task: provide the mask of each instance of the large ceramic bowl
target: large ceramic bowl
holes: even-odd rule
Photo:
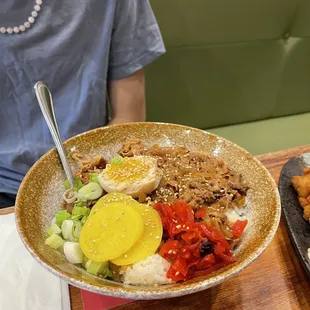
[[[242,241],[235,252],[237,262],[212,274],[207,277],[194,279],[184,283],[154,287],[141,287],[121,284],[89,275],[81,269],[68,263],[63,254],[51,249],[44,244],[47,229],[61,203],[65,176],[56,151],[54,148],[46,154],[33,166],[24,179],[17,196],[16,207],[16,222],[20,236],[28,250],[38,262],[55,275],[78,287],[94,292],[113,296],[137,299],[157,299],[183,295],[203,290],[215,285],[237,274],[257,258],[265,249],[271,241],[277,229],[280,216],[280,202],[276,185],[271,176],[261,163],[245,150],[231,142],[212,134],[199,130],[178,125],[154,123],[135,123],[133,124],[116,125],[90,131],[75,137],[65,142],[65,147],[68,152],[73,147],[83,154],[92,155],[102,155],[109,158],[119,149],[123,140],[127,137],[134,137],[142,140],[149,146],[156,143],[162,146],[170,146],[177,145],[184,146],[194,151],[208,152],[223,160],[232,168],[243,175],[250,188],[248,199],[248,212],[249,224]]]

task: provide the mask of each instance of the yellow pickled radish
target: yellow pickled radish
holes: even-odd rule
[[[139,203],[134,199],[130,196],[122,193],[109,193],[98,200],[91,210],[90,215],[92,215],[96,213],[100,208],[112,202],[119,202],[127,205],[138,204],[139,206]]]
[[[142,236],[144,229],[144,222],[140,214],[133,208],[127,207],[124,203],[116,202],[111,202],[104,207],[97,210],[97,212],[88,218],[81,231],[80,238],[80,246],[85,256],[90,260],[96,262],[103,262],[112,260],[120,256],[129,250]]]
[[[144,231],[142,236],[128,251],[117,258],[112,260],[112,263],[119,266],[129,265],[142,260],[155,253],[159,246],[161,242],[163,229],[161,219],[157,211],[149,206],[137,203],[130,206],[137,211],[141,215],[144,222]],[[130,208],[129,206],[126,210]]]

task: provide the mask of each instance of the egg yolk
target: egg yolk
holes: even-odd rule
[[[117,182],[122,183],[127,183],[136,181],[144,178],[152,168],[156,167],[156,160],[150,159],[146,157],[137,157],[139,158],[131,157],[133,158],[126,157],[120,163],[112,165],[108,165],[105,170],[105,174],[108,178],[112,179]]]

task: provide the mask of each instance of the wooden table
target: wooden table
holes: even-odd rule
[[[282,218],[279,228],[273,241],[264,253],[252,264],[237,276],[217,286],[202,292],[181,297],[164,300],[154,301],[142,301],[136,302],[115,308],[115,310],[140,310],[145,309],[152,310],[163,309],[168,310],[172,309],[177,310],[201,309],[216,310],[230,310],[234,309],[251,310],[255,309],[264,310],[310,309],[310,282],[297,257],[287,231],[284,220]],[[268,169],[277,182],[282,167],[285,162],[292,157],[306,152],[310,152],[310,145],[308,146],[300,147],[258,156],[258,158]],[[83,310],[79,289],[70,286],[70,290],[72,310]],[[13,212],[12,208],[4,210],[0,210],[0,214],[4,214]]]

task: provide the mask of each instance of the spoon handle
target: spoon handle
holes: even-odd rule
[[[59,131],[54,111],[52,96],[49,89],[43,82],[39,81],[34,86],[36,96],[43,115],[48,126],[50,132],[54,141],[56,148],[59,154],[60,158],[62,164],[69,182],[71,188],[73,188],[74,180],[66,155],[59,132]]]

